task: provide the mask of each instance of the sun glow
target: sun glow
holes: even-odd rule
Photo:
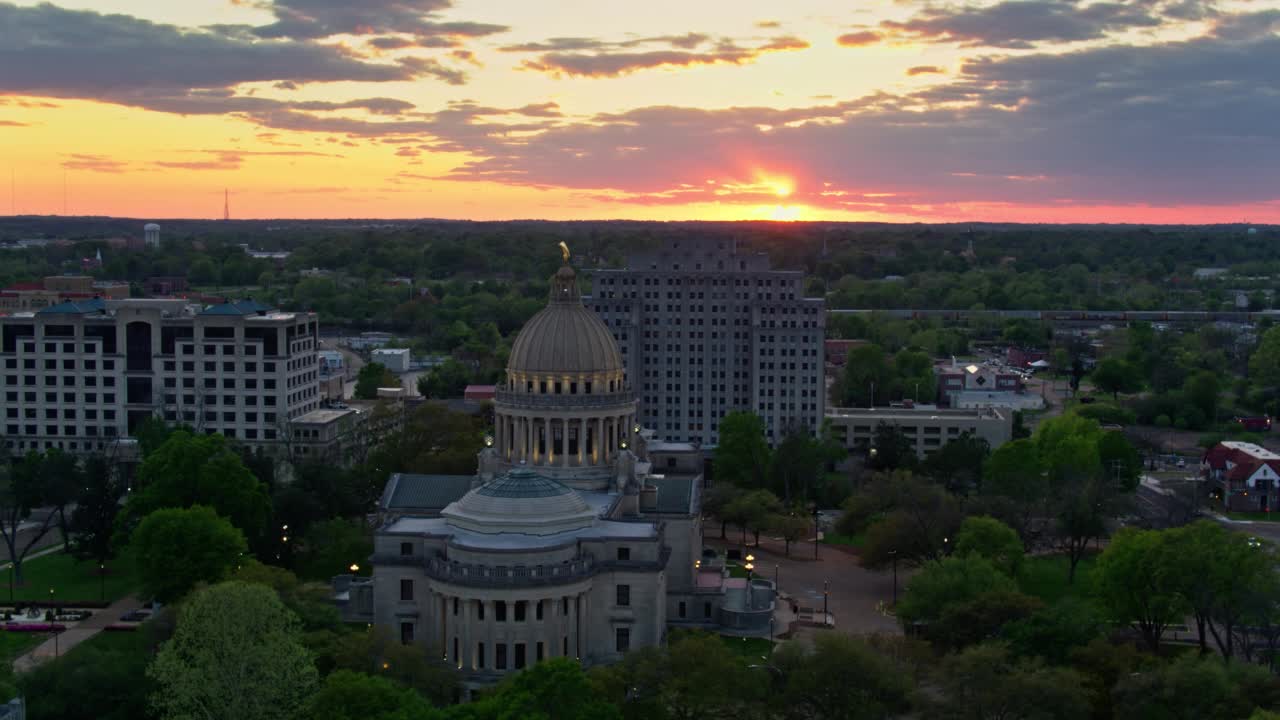
[[[755,183],[764,190],[780,198],[788,197],[795,191],[795,184],[793,179],[785,176],[771,175],[762,171],[757,171],[755,175]]]
[[[782,204],[766,208],[768,218],[774,221],[791,222],[800,220],[803,212],[803,207],[797,205],[783,206]]]

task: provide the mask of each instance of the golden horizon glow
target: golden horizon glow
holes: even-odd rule
[[[25,60],[0,70],[0,171],[13,179],[0,213],[220,218],[226,190],[233,218],[337,218],[572,219],[957,222],[1280,223],[1280,182],[1245,113],[1147,123],[1141,110],[1178,94],[1161,86],[1162,74],[1136,75],[1131,94],[1099,108],[1077,98],[1098,85],[1089,52],[1182,53],[1206,78],[1177,89],[1195,99],[1182,108],[1212,108],[1223,81],[1201,48],[1250,49],[1216,27],[1255,9],[1248,0],[1220,0],[1215,17],[1190,21],[1149,8],[1150,18],[1097,21],[1099,11],[1076,18],[1074,3],[1037,6],[1046,21],[949,22],[950,14],[998,13],[1004,2],[981,0],[961,8],[901,0],[856,4],[806,0],[785,9],[765,0],[654,0],[640,8],[607,3],[364,0],[342,7],[298,1],[158,0],[21,0],[0,10],[15,39],[7,57]],[[1213,150],[1221,165],[1198,168],[1206,137],[1233,139]],[[322,32],[287,34],[312,15],[324,15]],[[1280,92],[1267,74],[1230,80]],[[1087,30],[1080,37],[1058,38],[1068,20]],[[1124,128],[1093,119],[1136,117]],[[1066,110],[1053,104],[1059,96],[1077,97]],[[1088,114],[1054,120],[1077,105]]]

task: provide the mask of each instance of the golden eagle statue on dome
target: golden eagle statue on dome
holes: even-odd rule
[[[563,262],[567,265],[569,262],[571,252],[565,241],[561,241],[557,244],[562,254]]]

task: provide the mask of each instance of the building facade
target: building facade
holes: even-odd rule
[[[15,284],[0,290],[0,311],[9,313],[35,311],[69,301],[84,301],[96,298],[109,299],[124,299],[129,297],[129,284],[124,282],[95,281],[91,276],[76,275],[47,276],[39,282]]]
[[[720,419],[733,410],[750,410],[764,418],[769,444],[778,442],[792,424],[817,432],[825,410],[823,342],[825,323],[825,300],[805,297],[802,271],[773,270],[765,254],[738,254],[733,241],[670,240],[659,252],[630,257],[624,269],[600,269],[593,272],[593,294],[588,303],[609,329],[621,350],[627,378],[637,394],[639,423],[671,441],[716,445]]]
[[[144,419],[157,416],[172,424],[185,424],[205,432],[218,432],[252,445],[277,443],[288,422],[319,407],[315,357],[319,326],[315,314],[278,312],[250,301],[200,307],[181,300],[93,300],[63,303],[32,312],[0,317],[0,361],[3,365],[3,394],[0,398],[4,441],[11,451],[59,449],[75,452],[99,451],[116,438],[128,436]]]
[[[942,409],[932,406],[913,406],[909,407],[857,408],[833,408],[825,415],[834,440],[850,451],[866,453],[872,445],[877,427],[882,423],[897,426],[912,443],[918,457],[922,459],[947,443],[967,433],[985,440],[993,450],[1012,439],[1012,412],[1000,408]]]
[[[1253,443],[1234,441],[1223,441],[1209,449],[1202,459],[1201,470],[1206,479],[1212,483],[1214,492],[1229,511],[1264,512],[1280,511],[1280,455]]]
[[[1016,372],[1006,371],[983,364],[960,364],[953,359],[949,364],[935,367],[938,383],[938,401],[944,406],[960,409],[993,408],[1006,408],[1014,410],[1040,409],[1044,407],[1044,399],[1038,395],[1026,394],[1022,376]]]
[[[765,633],[773,607],[772,586],[747,591],[719,569],[701,569],[700,474],[685,474],[676,467],[655,473],[648,453],[653,431],[636,429],[635,397],[609,329],[581,303],[575,272],[566,265],[553,276],[550,303],[528,322],[514,341],[505,379],[495,393],[495,431],[480,454],[476,477],[394,474],[380,499],[371,580],[334,579],[347,619],[369,619],[405,642],[426,645],[459,669],[469,687],[480,687],[545,658],[567,656],[589,665],[616,661],[631,649],[662,643],[669,624],[711,628],[725,624]]]

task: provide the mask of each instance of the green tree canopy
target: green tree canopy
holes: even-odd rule
[[[814,637],[812,651],[806,650],[803,644],[793,641],[783,644],[774,654],[771,661],[781,673],[781,692],[775,701],[783,717],[820,718],[835,720],[873,720],[900,715],[910,709],[910,696],[913,688],[909,673],[898,663],[877,651],[861,638],[838,634],[819,634]]]
[[[962,556],[973,554],[991,561],[999,570],[1015,578],[1023,560],[1024,550],[1023,544],[1014,530],[998,520],[990,517],[971,517],[965,518],[956,537],[955,554]]]
[[[726,414],[719,424],[719,442],[714,452],[713,470],[716,482],[729,482],[743,488],[764,488],[770,463],[771,453],[766,440],[764,419],[749,411],[733,411]]]
[[[305,579],[326,581],[333,576],[347,572],[352,563],[364,565],[373,551],[372,532],[363,521],[336,518],[313,524],[302,538],[302,546],[296,557],[295,568],[299,576]]]
[[[526,720],[622,720],[618,708],[593,691],[580,665],[573,660],[557,657],[538,663],[532,667],[507,678],[493,690],[474,702],[452,708],[448,716],[454,720],[488,720],[492,718],[506,718]]]
[[[399,378],[381,363],[371,362],[362,366],[357,374],[356,385],[354,391],[354,396],[359,399],[375,399],[379,388],[401,387]]]
[[[927,563],[908,583],[903,597],[898,607],[898,616],[906,626],[915,623],[928,623],[938,620],[949,606],[974,600],[981,595],[991,592],[1012,592],[1017,590],[1016,582],[986,559],[973,554],[961,557],[953,556]]]
[[[290,720],[310,696],[318,678],[310,653],[302,646],[297,619],[270,588],[229,581],[197,592],[183,605],[173,637],[162,646],[147,674],[159,686],[151,701],[155,711],[161,718],[199,718],[235,720]]]
[[[183,508],[198,504],[208,506],[241,530],[252,544],[264,539],[271,516],[271,505],[267,487],[246,467],[241,457],[228,446],[224,437],[217,434],[198,436],[178,429],[138,467],[134,493],[130,494],[122,515],[125,531],[148,514],[160,508]]]
[[[1100,390],[1112,394],[1114,398],[1118,398],[1119,393],[1134,393],[1142,388],[1142,379],[1138,369],[1125,360],[1117,358],[1107,358],[1098,364],[1092,375],[1093,384]]]
[[[144,590],[162,602],[171,602],[182,597],[199,583],[217,581],[225,577],[239,562],[247,547],[242,533],[210,508],[202,506],[187,508],[170,508],[158,510],[145,517],[133,534],[131,543]]]
[[[1108,546],[1099,558],[1094,570],[1095,587],[1098,597],[1115,620],[1129,622],[1137,629],[1152,652],[1158,652],[1160,640],[1167,625],[1177,622],[1189,608],[1186,599],[1181,595],[1175,575],[1168,571],[1172,549],[1169,536],[1158,531],[1124,528],[1113,536]]]
[[[1036,661],[1020,660],[1011,657],[1005,646],[993,643],[975,646],[945,658],[940,668],[937,698],[928,703],[928,716],[945,720],[1000,720],[1014,718],[1045,720],[1085,720],[1090,717],[1090,705],[1083,678],[1072,670],[1044,666]]]
[[[421,695],[386,678],[345,670],[338,670],[325,678],[318,691],[310,697],[296,716],[296,720],[439,720],[444,715],[432,707]]]

